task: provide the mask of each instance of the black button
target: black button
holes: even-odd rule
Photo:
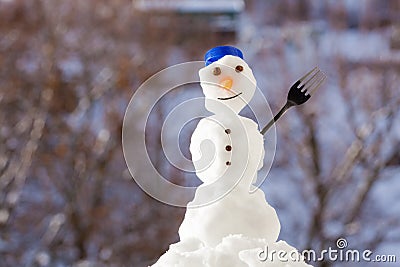
[[[228,145],[225,147],[226,151],[231,151],[232,149],[233,148],[229,145]]]
[[[230,134],[231,132],[231,130],[230,129],[226,129],[225,132],[226,134]]]
[[[227,160],[226,165],[230,166],[228,165],[231,165],[231,163],[232,162],[228,161]]]

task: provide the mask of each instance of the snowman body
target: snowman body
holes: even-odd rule
[[[264,151],[263,138],[258,129],[258,125],[250,119],[238,115],[239,111],[249,102],[254,93],[256,85],[255,79],[250,68],[241,58],[233,56],[226,56],[199,71],[201,83],[206,99],[206,108],[216,115],[202,119],[198,124],[191,138],[190,150],[197,175],[204,183],[197,190],[194,200],[189,203],[185,218],[179,230],[180,239],[198,238],[209,246],[214,246],[220,243],[224,237],[234,234],[239,234],[253,238],[262,238],[274,243],[278,237],[280,229],[279,221],[275,211],[265,200],[264,193],[258,189],[250,193],[252,183],[257,179],[257,171],[263,166]],[[221,196],[218,200],[208,204],[206,199],[215,199]]]
[[[197,176],[206,184],[212,183],[232,172],[227,171],[234,168],[236,175],[230,179],[237,179],[238,186],[246,186],[248,189],[257,176],[257,171],[262,167],[264,154],[263,140],[263,136],[259,133],[257,124],[250,119],[235,114],[234,117],[227,117],[223,114],[218,114],[202,119],[193,133],[190,145],[190,151],[192,156],[192,160],[195,167]]]

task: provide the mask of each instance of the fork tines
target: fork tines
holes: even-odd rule
[[[301,78],[299,79],[300,83],[298,87],[299,88],[300,88],[302,92],[305,92],[305,95],[309,95],[308,94],[312,95],[322,84],[325,80],[326,79],[326,75],[317,67],[316,67],[310,71]]]

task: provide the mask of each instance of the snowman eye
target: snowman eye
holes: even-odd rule
[[[244,68],[242,67],[244,66],[239,65],[238,66],[237,65],[235,69],[236,71],[237,72],[242,72]]]
[[[219,67],[215,67],[213,71],[213,74],[217,76],[221,74],[221,69]]]

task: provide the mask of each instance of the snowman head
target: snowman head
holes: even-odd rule
[[[244,108],[252,98],[254,94],[256,86],[256,81],[252,72],[247,63],[243,60],[243,56],[240,50],[231,46],[219,46],[208,51],[205,56],[206,66],[199,71],[200,83],[206,98],[205,105],[206,109],[214,113],[220,113],[224,108],[228,108],[237,114]]]

